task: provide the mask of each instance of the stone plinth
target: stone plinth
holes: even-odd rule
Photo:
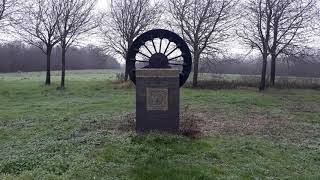
[[[179,73],[180,71],[176,69],[140,69],[136,71],[136,131],[148,131],[152,130],[165,131],[177,131],[179,128],[179,111],[180,101]]]

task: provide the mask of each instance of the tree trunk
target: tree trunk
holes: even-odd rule
[[[48,46],[46,55],[47,63],[46,76],[46,80],[45,84],[48,85],[52,84],[51,83],[51,55],[52,49],[53,48],[49,47]]]
[[[276,57],[277,56],[273,55],[271,57],[271,68],[270,81],[270,85],[273,86],[275,85],[276,68]]]
[[[125,67],[125,74],[124,81],[127,81],[129,77],[129,70],[126,62]],[[127,48],[126,57],[124,58],[127,58],[127,55],[130,48],[133,42],[133,38],[132,38],[128,40],[128,44]],[[128,59],[125,59],[125,63],[127,60]]]
[[[62,47],[62,67],[61,71],[62,69],[61,79],[61,83],[60,88],[61,90],[65,89],[65,63],[66,51],[66,47]]]
[[[198,78],[199,62],[200,56],[196,53],[195,53],[194,57],[194,61],[193,76],[193,87],[197,87],[198,85]]]
[[[261,80],[259,90],[261,91],[265,90],[266,86],[266,78],[267,62],[267,55],[263,55],[262,69]]]
[[[125,72],[124,81],[128,81],[129,76],[129,72],[127,64],[125,66]]]

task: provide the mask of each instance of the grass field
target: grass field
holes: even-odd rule
[[[54,84],[49,87],[43,85],[44,79],[44,73],[22,73],[0,74],[0,179],[143,179],[179,179],[183,180],[194,179],[320,179],[320,91],[310,90],[282,90],[270,89],[262,94],[254,89],[214,90],[204,90],[182,89],[182,111],[187,110],[196,118],[201,119],[198,126],[203,134],[200,138],[190,138],[179,135],[153,133],[141,135],[129,130],[125,131],[117,128],[129,113],[134,112],[135,107],[134,98],[135,92],[133,88],[122,88],[111,82],[116,77],[112,71],[77,71],[67,72],[66,91],[56,91],[60,78],[56,72],[53,78]]]
[[[251,75],[229,74],[217,74],[203,73],[199,73],[199,88],[212,89],[235,89],[243,87],[251,87],[256,88],[259,84],[262,76],[256,75]],[[302,77],[282,76],[276,76],[274,88],[279,89],[313,89],[320,90],[320,78],[313,77]],[[189,79],[188,87],[191,83],[191,79]],[[269,81],[267,80],[267,86],[269,86]],[[267,79],[271,77],[267,76]]]

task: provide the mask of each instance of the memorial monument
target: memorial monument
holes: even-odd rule
[[[179,36],[171,31],[160,29],[154,29],[143,34],[134,41],[128,52],[126,62],[127,68],[130,78],[136,85],[136,131],[148,131],[153,130],[174,132],[179,130],[180,102],[180,88],[187,80],[191,71],[192,65],[192,59],[190,51],[185,41]],[[142,59],[138,59],[138,56],[143,57]],[[154,41],[158,39],[158,43]]]

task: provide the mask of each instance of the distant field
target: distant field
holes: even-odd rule
[[[114,83],[115,71],[103,70],[89,70],[87,71],[67,71],[66,91],[55,90],[59,83],[59,72],[53,72],[53,86],[44,86],[45,73],[18,73],[0,74],[0,179],[136,179],[140,180],[159,179],[261,179],[320,179],[320,90],[270,89],[262,94],[255,89],[209,90],[183,88],[181,97],[182,101],[181,111],[193,118],[203,136],[194,139],[179,135],[153,133],[147,134],[137,134],[130,129],[124,130],[118,128],[135,109],[135,89]],[[221,78],[237,79],[235,75],[223,75]],[[215,74],[210,78],[220,78]]]
[[[117,70],[74,70],[72,71],[66,71],[66,80],[72,81],[77,80],[83,81],[100,80],[110,80],[115,78],[116,73],[121,72]],[[16,73],[6,73],[0,74],[0,80],[7,81],[23,80],[24,81],[36,81],[40,83],[41,84],[45,79],[45,72],[20,72]],[[52,81],[54,81],[58,82],[60,79],[61,72],[59,71],[51,71]]]
[[[199,73],[199,81],[208,81],[212,80],[232,82],[253,82],[258,84],[260,81],[260,75],[250,75],[228,74],[219,74],[203,73]],[[67,71],[67,75],[66,78],[70,80],[77,80],[80,76],[82,80],[90,80],[93,78],[105,78],[107,75],[109,79],[115,78],[115,74],[122,73],[122,70],[74,70],[72,71]],[[295,82],[295,83],[303,85],[303,84],[308,85],[314,84],[320,86],[320,78],[302,77],[278,76],[276,78],[276,83],[282,83],[286,82],[287,83],[291,83]],[[0,79],[6,80],[10,80],[27,78],[31,80],[44,78],[46,72],[30,72],[26,73],[12,73],[0,74]],[[52,74],[54,80],[58,81],[60,78],[60,71],[53,71]],[[189,81],[192,81],[192,73],[189,79]],[[70,76],[68,76],[68,72],[72,72]],[[76,76],[73,75],[80,75]]]
[[[234,81],[246,79],[250,79],[258,81],[260,80],[260,76],[258,75],[248,75],[230,74],[217,74],[203,73],[201,74],[200,75],[200,79],[204,80],[217,79],[221,79],[230,81]],[[311,83],[319,83],[320,85],[320,78],[305,77],[301,77],[283,76],[277,76],[276,79],[276,81],[282,81],[286,80],[291,81],[297,81],[302,83],[303,82],[307,81]]]
[[[262,78],[258,75],[248,75],[226,74],[216,74],[204,73],[199,75],[199,81],[203,81],[203,83],[212,84],[214,84],[210,86],[221,86],[222,88],[230,86],[230,85],[236,87],[246,86],[253,87],[257,87],[260,82],[260,78]],[[275,88],[288,88],[309,89],[320,89],[320,78],[302,77],[293,77],[281,76],[277,76],[276,79],[275,84]],[[267,83],[269,83],[268,79],[270,78],[268,76],[267,78]]]

